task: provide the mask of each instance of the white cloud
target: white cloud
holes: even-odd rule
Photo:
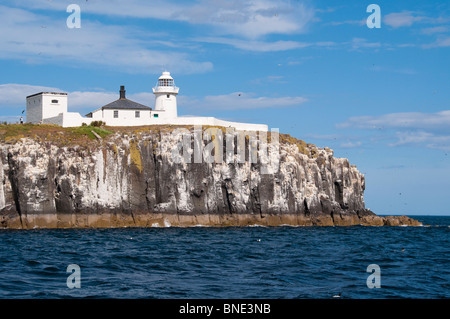
[[[432,17],[421,15],[417,12],[409,11],[402,11],[404,12],[392,13],[388,14],[384,16],[383,23],[390,26],[394,28],[404,27],[408,27],[413,25],[417,23],[436,24],[441,24],[449,22],[449,18],[441,17]],[[442,27],[437,27],[435,28],[429,28],[428,32],[434,33],[435,32],[441,32]]]
[[[68,92],[59,88],[43,86],[38,86],[22,84],[0,84],[0,109],[7,110],[11,108],[17,108],[21,110],[25,109],[26,105],[26,96],[41,92],[61,92],[68,93],[68,107],[69,111],[88,110],[93,110],[117,99],[119,96],[119,92],[98,92],[92,91],[82,92],[80,91]]]
[[[444,150],[445,151],[450,151],[450,135],[439,135],[424,131],[418,131],[412,132],[408,131],[406,132],[396,132],[397,141],[388,145],[392,147],[406,145],[423,145],[428,148]]]
[[[338,21],[330,22],[327,24],[334,26],[345,25],[347,24],[360,26],[364,26],[367,24],[367,20],[366,19],[362,19],[360,20],[354,20]]]
[[[444,33],[449,31],[449,28],[446,26],[436,26],[438,27],[433,27],[425,28],[421,30],[421,33],[428,35],[439,33]]]
[[[269,108],[290,107],[297,106],[307,101],[307,99],[300,97],[271,97],[257,96],[253,93],[235,92],[226,95],[206,96],[202,98],[186,97],[180,101],[180,104],[192,109],[236,110],[241,109],[254,109]]]
[[[342,137],[342,136],[335,134],[307,134],[304,136],[312,139],[325,140],[334,140],[341,139]]]
[[[352,128],[375,129],[392,128],[396,129],[400,128],[405,129],[405,128],[412,129],[450,129],[450,110],[445,110],[435,113],[408,112],[400,113],[393,113],[376,116],[364,116],[352,117],[343,123],[337,125],[338,128]]]
[[[312,44],[294,41],[276,41],[272,42],[252,40],[246,40],[233,38],[215,37],[206,37],[204,38],[197,38],[193,39],[194,41],[210,43],[223,44],[230,45],[242,50],[263,52],[267,52],[282,51],[294,49],[307,47]]]
[[[0,109],[8,110],[12,108],[16,108],[18,113],[25,108],[25,98],[29,95],[44,91],[51,92],[64,92],[68,93],[68,110],[83,113],[87,113],[118,99],[119,93],[117,87],[117,92],[97,91],[78,91],[68,92],[59,88],[18,84],[0,84]],[[290,107],[297,106],[307,101],[307,99],[300,97],[263,97],[250,93],[237,92],[226,95],[207,96],[199,98],[187,96],[180,96],[178,99],[178,105],[188,110],[227,110],[250,109]],[[127,98],[142,104],[153,107],[155,98],[152,92],[139,92],[132,94],[127,94]]]
[[[411,68],[400,68],[389,66],[374,65],[371,67],[365,69],[367,69],[374,72],[383,72],[396,73],[408,75],[414,75],[418,72]]]
[[[450,110],[445,110],[434,113],[409,112],[401,113],[394,113],[377,116],[365,116],[353,117],[342,123],[335,126],[338,128],[353,128],[375,130],[378,132],[384,132],[382,139],[392,141],[387,145],[393,147],[408,145],[450,151]]]
[[[416,16],[413,12],[407,11],[403,11],[405,12],[396,13],[392,13],[385,15],[383,20],[384,24],[386,24],[394,28],[409,26],[416,22],[421,21],[425,19],[425,17],[421,16]]]
[[[345,142],[340,144],[340,147],[343,148],[357,148],[361,146],[362,144],[362,142],[358,141],[357,142],[353,142],[349,141],[350,142]]]
[[[168,1],[155,0],[150,3],[144,0],[109,0],[107,4],[103,2],[91,1],[80,4],[82,12],[113,16],[158,19],[172,21],[181,21],[193,24],[200,24],[209,25],[216,32],[241,36],[248,38],[255,38],[270,34],[290,34],[304,32],[308,25],[314,18],[315,10],[299,2],[270,0],[256,1],[247,0],[243,1],[236,1],[218,0],[214,1],[200,0],[194,2],[178,1]],[[36,9],[56,10],[61,11],[66,9],[67,3],[31,0],[13,1],[13,2],[24,7]]]
[[[94,14],[112,16],[147,18],[169,19],[177,12],[185,10],[188,7],[182,2],[177,3],[173,1],[169,2],[160,0],[152,0],[151,4],[144,0],[129,0],[125,1],[117,0],[110,0],[106,3],[101,1],[80,1],[74,0],[70,2],[66,1],[32,0],[22,0],[18,1],[13,0],[9,1],[1,1],[3,2],[30,9],[50,10],[62,12],[65,12],[67,7],[71,3],[78,3],[80,6],[82,14]]]
[[[141,34],[141,30],[134,30],[129,27],[107,25],[83,19],[81,29],[68,29],[63,21],[52,19],[48,16],[32,13],[25,10],[0,6],[0,19],[3,29],[9,32],[0,32],[0,58],[7,59],[17,59],[31,63],[56,63],[72,65],[83,63],[89,65],[113,67],[121,71],[136,73],[153,73],[160,72],[164,66],[179,73],[201,73],[212,69],[212,62],[194,62],[187,53],[166,50],[162,51],[147,49],[143,41],[132,35]]]
[[[309,42],[289,41],[284,40],[274,41],[264,41],[243,39],[220,37],[205,37],[201,38],[195,38],[191,40],[199,42],[222,44],[229,45],[242,50],[261,52],[271,52],[291,50],[296,49],[310,47],[334,47],[340,44],[330,41]],[[361,44],[359,47],[369,47],[380,46],[380,44],[375,45],[367,42]],[[288,65],[293,65],[301,63],[300,61],[296,61],[292,62],[289,62]],[[346,45],[349,43],[344,43],[342,44]]]
[[[444,38],[438,39],[436,43],[436,46],[441,47],[449,47],[450,45],[450,37],[446,37]]]
[[[445,36],[447,37],[440,37],[432,43],[431,44],[427,44],[422,46],[424,48],[431,48],[446,47],[450,47],[450,36]]]
[[[40,86],[27,85],[17,84],[0,84],[0,106],[5,109],[10,108],[18,108],[20,107],[25,108],[26,104],[26,96],[28,96],[40,92],[61,92],[61,90],[52,87]]]
[[[432,133],[421,131],[417,131],[419,132],[396,132],[396,137],[397,135],[398,140],[394,143],[389,144],[389,146],[395,146],[413,143],[421,143],[425,142],[434,136]]]
[[[76,91],[68,93],[68,105],[69,111],[75,111],[79,110],[88,111],[92,111],[107,104],[116,100],[119,98],[119,94],[110,92],[87,92]]]
[[[231,34],[243,36],[247,38],[256,38],[270,34],[292,34],[304,32],[308,24],[313,20],[314,14],[314,10],[308,8],[300,3],[296,4],[287,2],[273,1],[260,1],[256,2],[248,1],[244,1],[234,8],[217,17],[218,19],[214,25],[219,27],[223,32]],[[233,19],[238,16],[241,20]],[[208,0],[207,3],[213,3]],[[220,8],[217,12],[221,12]],[[217,8],[212,9],[217,11]]]
[[[381,47],[381,43],[377,42],[368,42],[366,39],[362,38],[353,38],[349,44],[353,50],[358,50],[362,48],[377,48]]]

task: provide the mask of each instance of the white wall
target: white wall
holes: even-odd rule
[[[62,113],[58,114],[60,115],[54,117],[48,118],[42,120],[42,124],[55,124],[60,126],[64,126],[63,123],[64,114]]]
[[[39,123],[42,119],[42,103],[41,95],[34,95],[36,96],[28,97],[26,99],[26,121],[34,124]]]
[[[92,118],[85,118],[85,122],[88,124],[93,121],[103,121],[109,126],[128,126],[149,125],[152,119],[150,110],[118,110],[118,118],[114,118],[114,109],[108,109],[102,110],[100,109],[92,112]],[[139,117],[134,116],[136,111],[139,111]]]
[[[140,118],[135,118],[134,110],[119,110],[119,118],[113,118],[113,110],[104,110],[103,113],[104,117],[102,118],[102,111],[101,109],[94,112],[92,118],[83,117],[78,113],[69,112],[62,115],[63,121],[58,117],[52,119],[52,123],[68,127],[81,126],[83,122],[89,125],[92,121],[104,121],[109,126],[128,126],[161,125],[192,125],[215,126],[232,127],[238,130],[255,131],[268,131],[268,126],[263,124],[258,124],[244,123],[225,121],[212,117],[189,117],[167,118],[163,118],[164,111],[148,111],[150,110],[140,111]],[[149,116],[152,114],[158,114],[161,116],[157,118]],[[58,124],[59,120],[63,124]]]
[[[81,116],[80,113],[74,112],[67,112],[63,114],[63,122],[62,126],[65,127],[78,127],[82,125],[82,123],[90,124],[90,122],[86,121],[86,118]]]
[[[168,93],[164,93],[162,94],[155,94],[155,110],[160,111],[165,111],[165,116],[169,118],[175,118],[178,116],[177,113],[177,104],[176,95]],[[166,96],[168,95],[169,97]]]
[[[52,93],[44,93],[42,96],[43,113],[42,115],[43,119],[54,117],[61,113],[66,113],[68,109],[67,100],[67,95]],[[56,103],[52,103],[52,101],[57,101]]]
[[[154,119],[146,125],[156,125],[160,124],[177,125],[193,125],[214,126],[233,127],[238,130],[259,131],[268,131],[268,126],[264,124],[257,124],[234,122],[226,121],[222,120],[212,117],[179,117],[175,118],[163,118],[158,120]]]
[[[207,125],[214,126],[233,127],[238,130],[259,131],[268,131],[268,126],[264,124],[257,124],[234,122],[226,121],[222,120],[212,117],[180,117],[171,120],[172,124],[185,125]]]

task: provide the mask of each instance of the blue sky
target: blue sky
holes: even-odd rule
[[[346,157],[366,175],[365,205],[378,214],[437,215],[450,215],[450,4],[446,1],[294,1],[269,0],[261,1],[175,1],[113,0],[107,1],[1,0],[0,8],[0,120],[16,121],[24,108],[26,95],[46,90],[69,92],[69,110],[84,114],[118,98],[119,86],[125,84],[128,98],[153,107],[154,97],[151,90],[163,69],[171,72],[180,91],[178,102],[179,115],[215,116],[223,119],[261,123],[322,147],[329,146],[337,157]],[[65,9],[72,3],[79,4],[81,11],[81,28],[69,29],[65,23],[69,15]],[[379,5],[381,12],[381,28],[368,29],[366,7],[372,3]]]

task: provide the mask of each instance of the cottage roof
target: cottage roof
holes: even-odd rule
[[[146,110],[151,110],[153,109],[149,107],[130,100],[125,98],[121,98],[106,105],[100,108],[101,109],[127,109]]]
[[[120,98],[94,111],[87,114],[86,116],[90,116],[94,112],[101,110],[109,109],[120,110],[152,110],[152,108],[133,101],[126,98],[125,95],[125,90],[124,86],[120,86]]]

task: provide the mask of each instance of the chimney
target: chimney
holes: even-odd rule
[[[125,99],[125,91],[126,93],[124,86],[121,86],[120,89],[120,99]]]

